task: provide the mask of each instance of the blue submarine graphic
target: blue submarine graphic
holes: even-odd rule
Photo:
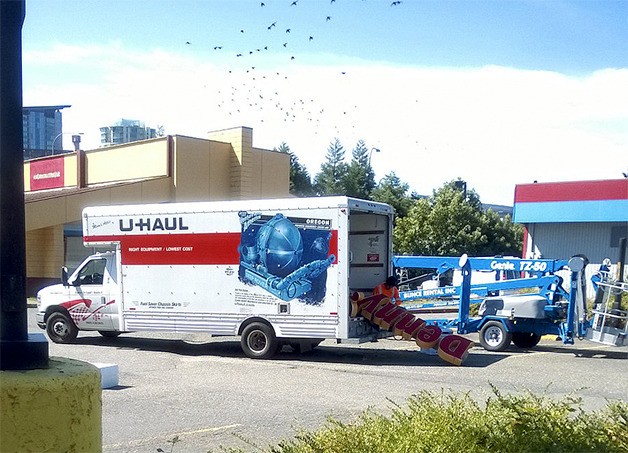
[[[250,213],[243,211],[238,214],[242,228],[241,241],[239,248],[240,260],[239,276],[241,281],[261,287],[275,296],[285,301],[297,298],[307,304],[318,305],[322,303],[325,293],[327,275],[326,271],[336,258],[333,254],[329,256],[329,242],[331,235],[330,228],[297,227],[293,221],[279,213],[273,216],[263,216],[258,213]]]

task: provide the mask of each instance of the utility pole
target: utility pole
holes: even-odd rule
[[[48,343],[43,333],[28,334],[26,291],[25,218],[24,193],[24,183],[22,106],[22,28],[25,16],[25,0],[0,1],[0,304],[0,370],[27,370],[47,367],[49,357]]]

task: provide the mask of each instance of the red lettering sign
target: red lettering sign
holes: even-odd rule
[[[30,190],[32,191],[64,187],[65,183],[64,168],[64,157],[56,157],[58,158],[43,159],[30,162]]]
[[[404,308],[391,303],[389,298],[379,295],[364,297],[363,293],[356,292],[351,295],[351,317],[360,315],[382,329],[393,331],[394,335],[401,336],[406,340],[414,339],[417,345],[423,349],[436,348],[440,358],[454,365],[461,365],[474,343],[466,338],[453,334],[442,336],[442,330],[436,325],[430,324],[410,313]]]

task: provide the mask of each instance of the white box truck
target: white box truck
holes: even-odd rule
[[[112,251],[91,255],[70,275],[63,268],[62,283],[44,288],[38,294],[37,323],[55,343],[73,342],[81,330],[97,331],[107,338],[134,331],[203,332],[213,335],[240,336],[244,353],[251,358],[270,358],[285,343],[304,350],[315,346],[325,339],[353,342],[368,341],[385,334],[363,318],[350,317],[350,295],[356,291],[369,292],[391,273],[393,209],[389,205],[344,197],[319,197],[238,201],[178,203],[91,207],[85,208],[82,217],[84,246],[111,247]]]

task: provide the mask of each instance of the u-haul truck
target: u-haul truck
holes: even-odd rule
[[[97,331],[107,338],[134,331],[203,332],[213,335],[239,335],[244,353],[251,358],[270,358],[285,343],[305,350],[326,339],[354,342],[368,341],[383,334],[370,322],[350,316],[350,295],[358,290],[368,292],[391,273],[393,210],[389,205],[344,197],[304,198],[90,207],[83,210],[82,221],[85,246],[111,247],[112,251],[90,255],[70,276],[64,268],[61,284],[46,287],[39,292],[37,321],[53,342],[66,343],[75,340],[80,330]]]

